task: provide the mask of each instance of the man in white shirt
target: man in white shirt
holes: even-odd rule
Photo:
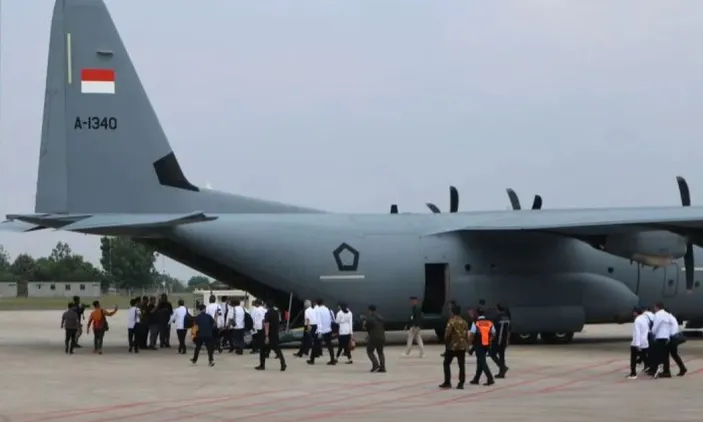
[[[259,353],[260,349],[263,347],[265,338],[264,337],[264,326],[263,326],[266,310],[263,306],[262,301],[258,300],[254,301],[251,313],[253,324],[252,347],[251,354]]]
[[[630,354],[630,372],[628,379],[637,379],[637,373],[636,368],[638,361],[643,361],[646,370],[648,364],[647,354],[649,347],[649,343],[648,339],[649,335],[649,321],[646,315],[644,315],[644,310],[640,307],[636,307],[633,312],[635,318],[633,326],[633,330]]]
[[[179,354],[186,354],[186,345],[185,340],[187,331],[186,324],[186,316],[188,315],[188,311],[184,304],[184,300],[180,299],[171,319],[170,323],[174,325],[176,329],[178,341],[179,342],[178,351]]]
[[[334,356],[334,351],[332,343],[333,324],[336,324],[334,316],[331,310],[325,306],[322,299],[318,299],[316,311],[317,331],[313,339],[313,349],[310,358],[307,362],[308,364],[313,365],[317,356],[322,354],[321,347],[322,347],[321,343],[324,342],[330,357],[330,361],[326,364],[331,365],[336,365],[337,362]]]
[[[679,373],[676,375],[680,377],[685,375],[687,371],[686,367],[678,352],[678,347],[682,342],[680,332],[679,323],[675,316],[671,313],[669,313],[670,319],[671,335],[668,350],[671,357],[675,362],[679,369]]]
[[[139,353],[139,342],[137,338],[137,331],[140,320],[141,313],[137,304],[139,303],[139,299],[132,299],[130,302],[130,307],[127,312],[128,343],[129,347],[129,353]]]
[[[667,378],[671,378],[669,355],[669,343],[672,331],[670,314],[664,309],[664,305],[659,301],[654,307],[654,319],[652,327],[652,332],[655,342],[653,346],[654,358],[652,361],[654,373],[652,377],[656,378],[660,377]]]
[[[204,311],[214,319],[216,328],[214,329],[212,334],[214,343],[219,353],[222,353],[220,330],[221,325],[222,327],[224,315],[222,309],[220,305],[216,303],[216,298],[213,294],[209,298],[209,302]]]
[[[233,340],[230,346],[230,352],[235,351],[236,349],[236,354],[243,355],[245,327],[245,309],[241,305],[240,300],[236,299],[233,302],[233,334]]]
[[[221,343],[222,348],[228,347],[231,353],[234,349],[233,334],[232,327],[234,319],[234,314],[233,307],[230,300],[226,296],[222,296],[220,306],[222,310],[222,317],[218,320],[216,320],[217,326],[220,331]]]
[[[316,310],[313,308],[310,300],[304,300],[304,332],[299,351],[293,355],[299,357],[303,357],[303,355],[308,355],[313,345],[313,340],[316,336],[317,330],[317,321]]]

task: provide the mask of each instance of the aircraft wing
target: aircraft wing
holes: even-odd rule
[[[684,234],[703,233],[703,207],[665,207],[660,208],[627,208],[605,209],[565,210],[516,211],[458,214],[456,218],[446,223],[446,227],[441,227],[429,234],[438,234],[462,231],[502,232],[529,231],[538,231],[555,233],[570,236],[603,235],[644,231],[665,230]]]
[[[188,214],[98,214],[94,215],[84,214],[41,214],[19,215],[7,215],[8,221],[1,224],[20,223],[88,234],[119,235],[139,236],[148,234],[157,230],[182,225],[215,220],[217,216],[209,216],[201,212],[195,212]]]

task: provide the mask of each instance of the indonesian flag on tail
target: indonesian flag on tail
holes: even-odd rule
[[[81,69],[81,93],[88,94],[115,94],[115,71],[112,69]]]

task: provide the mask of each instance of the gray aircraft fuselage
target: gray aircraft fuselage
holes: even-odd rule
[[[464,307],[477,305],[481,298],[490,306],[500,302],[510,307],[517,332],[577,332],[587,323],[621,322],[629,319],[634,305],[663,301],[681,318],[698,317],[701,292],[685,294],[681,280],[682,271],[678,264],[655,269],[600,251],[581,241],[562,236],[537,233],[457,233],[438,235],[423,235],[449,218],[471,218],[469,214],[458,213],[453,215],[440,214],[354,215],[324,214],[221,214],[216,221],[176,227],[163,239],[145,239],[163,254],[225,282],[261,297],[276,297],[281,306],[286,306],[289,292],[293,292],[297,300],[322,297],[329,304],[345,302],[358,313],[372,303],[376,304],[392,328],[402,328],[409,315],[408,297],[427,299],[425,264],[447,263],[446,283],[434,303],[424,304],[426,314],[440,313],[446,300],[455,300]],[[356,270],[341,271],[332,252],[344,243],[359,252]],[[346,250],[339,255],[343,264],[353,266],[354,254]]]

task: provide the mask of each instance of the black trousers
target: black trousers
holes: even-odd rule
[[[674,341],[669,341],[669,354],[674,361],[677,365],[680,373],[686,371],[687,369],[683,361],[679,355],[678,350],[678,344]]]
[[[138,336],[138,327],[136,324],[135,327],[131,329],[128,329],[128,342],[129,352],[133,351],[136,353],[140,352],[139,351]]]
[[[332,342],[332,333],[326,333],[321,335],[323,336],[315,335],[314,337],[312,355],[311,353],[310,360],[314,362],[317,355],[322,356],[322,343],[324,343],[328,351],[330,357],[330,361],[335,361],[334,350]]]
[[[252,353],[258,353],[260,349],[260,344],[263,344],[263,336],[264,334],[263,329],[252,334],[252,341],[251,345]]]
[[[384,343],[379,342],[375,342],[372,340],[368,340],[366,347],[367,355],[372,364],[372,369],[380,369],[385,370],[385,362],[384,347]]]
[[[201,349],[205,345],[207,352],[209,362],[214,362],[214,353],[215,343],[213,337],[196,337],[195,342],[195,348],[193,358],[192,357],[193,362],[197,362]]]
[[[636,347],[632,346],[630,348],[630,376],[636,376],[637,372],[636,367],[638,362],[643,362],[645,368],[649,368],[649,359],[647,349],[640,350]]]
[[[276,358],[280,360],[280,364],[282,368],[286,366],[286,362],[281,350],[280,345],[278,341],[270,342],[267,344],[263,341],[264,344],[260,346],[259,357],[260,368],[265,368],[266,358],[268,354],[272,351],[275,353]],[[263,338],[263,332],[262,334],[262,340]]]
[[[171,328],[170,324],[166,323],[161,323],[159,329],[159,343],[160,347],[170,347],[170,334]]]
[[[487,363],[488,348],[483,346],[475,346],[474,351],[476,358],[476,372],[473,381],[478,382],[482,374],[485,374],[488,382],[493,381],[493,376]]]
[[[336,355],[337,360],[342,353],[350,360],[352,360],[351,352],[349,347],[351,342],[351,334],[347,335],[339,335],[338,340],[338,347]]]
[[[230,331],[232,336],[230,342],[230,350],[236,350],[238,354],[243,352],[244,346],[244,339],[245,329],[234,329]]]
[[[465,363],[466,351],[464,350],[451,351],[450,349],[445,351],[443,366],[444,374],[444,384],[451,384],[451,364],[456,357],[459,368],[459,384],[462,385],[465,383],[465,379],[466,375],[465,370]]]
[[[653,368],[655,371],[659,364],[663,366],[663,374],[670,374],[669,346],[669,339],[656,339],[654,345],[655,360],[652,362],[654,363]]]
[[[505,351],[506,353],[507,344],[500,344],[497,342],[492,344],[490,350],[490,356],[499,369],[499,373],[501,374],[505,373],[506,368]]]
[[[105,331],[105,330],[101,328],[99,329],[94,329],[94,349],[97,350],[101,350],[103,346],[103,342]]]
[[[148,324],[144,323],[145,322],[141,322],[135,327],[137,336],[137,342],[140,348],[144,349],[148,347],[148,338],[149,328]]]
[[[215,328],[214,330],[213,328],[213,340],[215,348],[220,352],[222,352],[222,343],[221,345],[222,339],[222,331],[219,329]]]
[[[178,352],[181,353],[185,354],[186,352],[186,346],[185,337],[186,339],[187,330],[185,329],[177,329],[176,331],[179,344],[178,348]]]
[[[230,351],[234,350],[233,335],[233,330],[230,328],[224,329],[224,328],[220,330],[220,344],[223,349],[227,347]]]
[[[77,342],[77,335],[78,329],[67,329],[69,328],[65,329],[65,348],[66,352],[68,352],[72,353],[75,346]]]
[[[317,326],[315,325],[310,326],[310,331],[304,331],[301,345],[297,353],[299,356],[306,355],[310,352],[313,346],[314,340],[315,335],[316,337]]]

